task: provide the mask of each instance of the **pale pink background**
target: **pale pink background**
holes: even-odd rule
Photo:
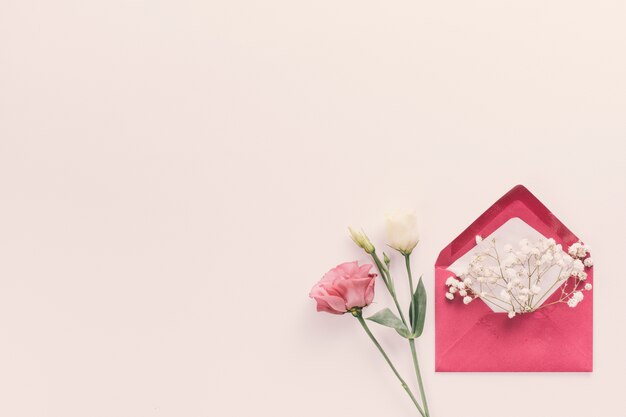
[[[432,308],[419,347],[433,417],[526,417],[531,406],[542,416],[623,416],[624,336],[626,169],[624,162],[626,131],[626,5],[622,0],[578,1],[311,1],[57,1],[1,0],[0,11],[0,415],[15,417],[111,417],[370,416],[415,415],[406,397],[352,318],[316,314],[306,293],[323,272],[342,261],[360,257],[346,237],[346,224],[364,225],[381,248],[382,212],[400,205],[418,208],[423,238],[413,264],[432,296],[433,264],[439,250],[512,185],[523,182],[575,232],[591,243],[596,258],[594,374],[435,374]],[[406,346],[384,329],[375,329],[411,382]],[[379,296],[376,309],[388,301]]]

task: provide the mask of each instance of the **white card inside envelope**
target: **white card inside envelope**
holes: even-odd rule
[[[489,241],[494,238],[496,239],[496,247],[499,253],[505,253],[504,247],[507,243],[515,247],[523,239],[527,239],[532,242],[544,238],[548,238],[553,237],[543,235],[519,218],[512,218],[488,236],[482,236],[485,241]],[[559,275],[559,268],[551,268],[542,278],[542,289],[537,295],[538,299],[543,300],[542,305],[550,296],[550,295],[559,289],[561,285],[553,285],[557,282]],[[472,260],[481,249],[476,246],[456,260],[448,269],[457,275],[461,274],[467,270]],[[503,313],[507,311],[500,307],[496,306],[491,303],[486,303],[494,312]],[[479,292],[475,281],[471,287],[475,292]],[[481,298],[480,302],[485,302]],[[494,259],[494,266],[496,264]]]

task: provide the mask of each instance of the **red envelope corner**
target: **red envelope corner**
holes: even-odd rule
[[[467,305],[457,302],[450,302],[444,297],[447,290],[445,282],[453,273],[447,269],[456,260],[474,247],[476,235],[488,236],[509,220],[517,217],[547,237],[552,237],[565,248],[580,240],[564,225],[524,186],[518,185],[502,197],[445,248],[441,251],[435,265],[436,372],[591,372],[593,368],[593,291],[586,292],[584,300],[574,309],[561,302],[529,314],[519,315],[510,320],[506,314],[493,312],[484,302],[477,300]],[[557,290],[544,303],[558,300],[559,294]],[[586,282],[593,283],[593,268],[590,268]]]

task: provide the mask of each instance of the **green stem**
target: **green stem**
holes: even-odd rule
[[[419,386],[420,394],[424,407],[426,417],[429,417],[429,410],[426,397],[423,383],[420,370],[416,352],[414,339],[409,339],[409,342],[411,349],[414,366]]]
[[[354,313],[359,322],[376,347],[377,347],[387,363],[390,367],[402,386],[409,396],[419,412],[423,417],[427,417],[423,410],[420,406],[413,394],[404,380],[400,375],[382,347],[377,340],[370,330],[362,316],[361,311]]]
[[[393,291],[393,287],[391,281],[387,276],[388,272],[388,270],[383,264],[376,253],[377,252],[373,252],[371,255],[377,267],[385,285],[390,293],[394,292]]]
[[[408,254],[404,255],[405,259],[406,267],[409,281],[411,298],[412,296],[413,298],[414,290],[412,276],[412,274],[410,264],[410,255]]]
[[[429,411],[420,370],[415,347],[415,339],[409,339],[410,346],[416,375],[419,387],[421,399],[424,406],[426,416],[429,417]],[[410,261],[410,254],[404,254],[405,261],[410,288],[411,294],[413,298],[414,290]]]
[[[404,324],[408,327],[406,320],[398,301],[390,272],[382,263],[379,258],[377,254],[372,252],[372,257],[377,266],[385,284],[392,298],[401,319]]]

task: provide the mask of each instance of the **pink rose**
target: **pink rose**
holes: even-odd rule
[[[334,314],[343,314],[356,307],[361,308],[366,306],[373,302],[375,278],[377,275],[369,272],[373,266],[370,264],[366,264],[359,266],[357,261],[341,264],[327,272],[320,281],[312,289],[309,296],[317,301],[317,311],[323,311]]]

